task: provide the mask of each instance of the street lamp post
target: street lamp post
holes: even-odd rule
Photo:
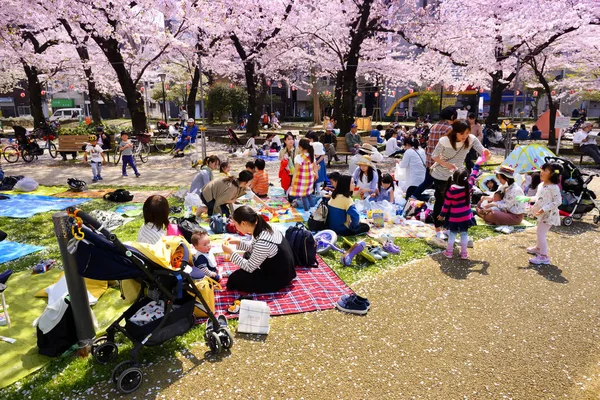
[[[162,83],[162,91],[163,107],[164,117],[165,123],[168,123],[166,108],[165,91],[165,84],[166,74],[164,73],[159,73],[158,75]]]

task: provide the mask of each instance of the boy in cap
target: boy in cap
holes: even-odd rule
[[[102,164],[105,163],[105,158],[102,147],[98,144],[96,135],[89,135],[88,140],[91,142],[86,146],[83,161],[86,164],[88,153],[90,156],[90,162],[93,175],[92,181],[96,182],[103,179],[101,176]]]

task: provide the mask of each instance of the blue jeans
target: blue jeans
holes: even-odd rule
[[[429,168],[427,168],[425,178],[423,182],[418,186],[414,190],[411,196],[419,200],[423,201],[427,201],[428,199],[429,198],[424,198],[422,197],[422,193],[433,186],[434,180],[432,176],[430,174]],[[442,201],[443,203],[443,198]]]
[[[185,148],[190,142],[190,140],[189,139],[185,140],[180,139],[176,144],[175,151],[183,151]]]
[[[135,175],[139,175],[138,170],[137,170],[133,155],[123,155],[122,158],[123,163],[122,166],[122,174],[126,176],[126,170],[127,164],[131,166],[135,174]]]
[[[309,209],[315,205],[315,204],[312,194],[308,196],[298,197],[294,197],[290,196],[290,201],[297,200],[301,201],[304,211],[309,211]]]

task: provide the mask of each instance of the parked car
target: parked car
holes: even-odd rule
[[[53,122],[54,121],[59,121],[72,119],[76,119],[83,114],[82,110],[78,108],[63,108],[65,109],[60,109],[55,111],[49,119],[49,121]]]

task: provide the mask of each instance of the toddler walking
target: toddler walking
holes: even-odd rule
[[[480,157],[477,161],[471,173],[465,168],[460,168],[455,170],[449,184],[442,209],[438,218],[440,220],[446,220],[445,226],[448,230],[448,245],[443,254],[448,258],[453,258],[454,245],[457,234],[460,234],[461,244],[461,248],[460,255],[461,259],[468,259],[468,254],[467,250],[468,242],[468,229],[475,224],[473,218],[470,199],[471,195],[471,189],[478,174],[480,165],[484,160]]]
[[[127,170],[126,170],[128,163],[132,168],[136,177],[140,177],[140,173],[137,170],[133,154],[133,145],[129,139],[128,133],[123,131],[121,134],[121,142],[119,146],[122,156],[122,174],[125,178],[127,175]]]
[[[102,169],[102,164],[105,163],[105,158],[102,147],[97,143],[97,137],[94,135],[90,135],[87,139],[91,142],[86,146],[83,161],[86,164],[88,153],[90,156],[90,162],[93,175],[92,181],[96,182],[103,179],[101,175]]]
[[[537,194],[535,197],[519,196],[518,201],[527,202],[535,202],[530,211],[531,214],[537,217],[537,241],[535,246],[526,249],[527,253],[534,255],[534,257],[528,260],[532,264],[538,265],[543,264],[550,264],[550,260],[548,254],[547,233],[553,225],[560,226],[560,218],[558,208],[562,203],[562,198],[561,191],[558,185],[562,171],[562,166],[555,163],[546,163],[541,167],[540,178],[542,183],[538,187]]]

